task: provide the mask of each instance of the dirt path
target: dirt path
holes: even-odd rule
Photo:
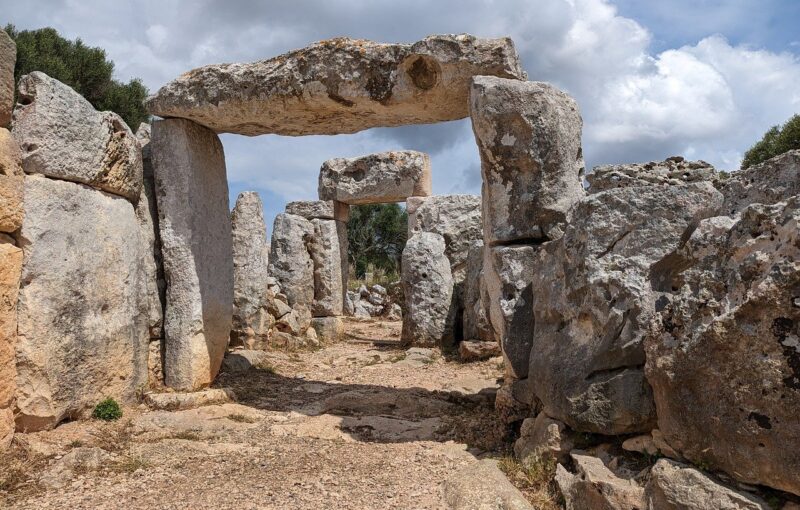
[[[8,495],[10,508],[226,509],[274,508],[279,509],[433,509],[444,508],[442,481],[482,456],[498,456],[505,447],[502,428],[491,409],[501,370],[499,359],[466,365],[444,359],[435,350],[401,350],[396,343],[400,323],[349,322],[349,340],[314,352],[270,353],[260,367],[237,373],[223,372],[215,386],[234,389],[238,402],[178,411],[152,411],[142,406],[127,411],[121,422],[109,425],[94,421],[69,423],[49,432],[21,436],[31,451],[48,457],[24,488]]]

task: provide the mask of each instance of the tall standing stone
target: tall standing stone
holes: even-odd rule
[[[469,248],[466,266],[466,274],[464,282],[464,304],[463,331],[465,340],[496,341],[497,337],[491,324],[488,299],[488,291],[483,269],[483,255],[484,245],[482,240],[472,241]]]
[[[438,346],[451,340],[446,338],[448,317],[452,301],[453,283],[449,262],[445,254],[445,242],[441,235],[428,232],[420,232],[408,240],[402,254],[402,282],[406,302],[401,339],[404,344],[419,346]]]
[[[14,245],[11,238],[0,234],[0,451],[11,443],[15,427],[14,422],[14,408],[16,388],[16,374],[15,351],[17,340],[17,298],[23,257],[22,251]]]
[[[512,242],[534,243],[559,237],[569,208],[584,195],[581,178],[584,167],[581,146],[582,121],[575,101],[567,94],[546,83],[528,82],[483,76],[473,78],[470,99],[470,111],[473,129],[480,153],[483,182],[483,206],[484,240],[489,246]]]
[[[269,247],[266,237],[266,227],[263,215],[263,204],[257,192],[241,192],[238,197],[231,215],[233,242],[234,284],[234,302],[233,325],[231,333],[231,342],[235,345],[241,345],[251,348],[266,348],[271,320],[268,311],[268,263]]]
[[[230,214],[228,208],[228,190],[223,149],[219,138],[211,131],[190,121],[179,119],[168,119],[154,122],[152,129],[151,154],[154,169],[164,269],[168,283],[165,316],[165,381],[171,388],[190,390],[209,385],[219,371],[230,335],[233,304],[233,262]]]
[[[143,283],[145,250],[134,208],[127,200],[80,184],[37,176],[25,176],[25,217],[18,238],[24,257],[18,306],[17,379],[16,425],[18,430],[37,430],[55,427],[61,420],[84,416],[99,402],[109,396],[123,402],[133,402],[138,390],[147,383],[148,301]]]
[[[311,245],[314,240],[314,226],[309,220],[292,214],[281,213],[276,216],[273,226],[269,262],[269,274],[275,278],[286,296],[290,307],[298,305],[305,306],[310,310],[314,300],[314,265],[311,255]]]
[[[313,242],[309,245],[314,268],[314,299],[312,309],[313,316],[318,317],[338,316],[343,314],[344,298],[347,288],[347,278],[348,274],[347,261],[347,237],[346,224],[334,220],[318,219],[311,219],[314,230]]]
[[[16,60],[16,44],[4,30],[0,29],[0,127],[6,128],[11,121],[14,104],[14,90],[15,86],[14,71]]]
[[[14,127],[12,133],[18,141],[22,151],[24,171],[28,174],[41,174],[49,177],[82,183],[104,191],[122,196],[135,203],[139,198],[142,186],[142,162],[139,143],[121,117],[113,112],[99,112],[82,96],[66,85],[40,72],[34,72],[20,78],[18,93],[19,104],[14,113]]]
[[[154,179],[150,145],[151,126],[143,122],[137,130],[136,137],[142,149],[143,171],[143,185],[139,200],[136,206],[136,214],[139,222],[143,245],[146,249],[144,261],[145,267],[145,285],[148,302],[148,328],[150,335],[148,362],[150,377],[150,386],[155,389],[164,385],[163,363],[164,349],[164,338],[163,317],[166,300],[166,283],[163,270]]]

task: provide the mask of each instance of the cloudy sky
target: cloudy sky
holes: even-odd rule
[[[551,81],[577,98],[584,120],[583,145],[588,168],[605,163],[655,160],[678,154],[711,162],[720,169],[737,169],[743,152],[770,126],[781,123],[800,110],[800,0],[665,0],[649,2],[630,0],[294,0],[140,0],[31,0],[26,2],[3,0],[0,20],[24,29],[52,26],[67,37],[105,48],[116,64],[116,77],[124,81],[137,76],[153,91],[185,71],[205,64],[260,60],[331,37],[348,36],[386,42],[414,42],[429,34],[466,32],[487,37],[512,36],[531,80]],[[289,200],[315,199],[319,165],[328,158],[402,148],[422,150],[432,155],[434,193],[480,193],[479,161],[468,120],[435,125],[371,130],[352,135],[291,138],[270,135],[253,138],[224,134],[232,202],[241,190],[260,191],[269,223]]]

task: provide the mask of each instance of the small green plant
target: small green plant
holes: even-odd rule
[[[104,421],[114,421],[120,419],[123,414],[119,405],[113,398],[109,397],[98,404],[93,410],[92,417]]]
[[[498,466],[515,486],[522,491],[528,500],[536,508],[547,510],[555,510],[560,508],[560,493],[554,481],[557,462],[551,456],[536,456],[528,459],[523,463],[509,456],[499,459]]]

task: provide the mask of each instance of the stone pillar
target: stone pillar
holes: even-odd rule
[[[311,222],[315,233],[307,248],[312,259],[314,276],[314,297],[312,307],[313,317],[341,316],[344,312],[344,304],[349,276],[347,255],[348,245],[346,223],[349,217],[349,206],[341,202],[330,200],[321,200],[317,201],[298,201],[287,203],[286,213],[303,217]]]
[[[483,269],[487,289],[491,322],[503,348],[508,388],[527,376],[531,345],[534,333],[533,304],[535,290],[532,286],[538,252],[542,244],[559,238],[563,235],[567,213],[573,204],[584,196],[581,180],[583,165],[581,138],[582,121],[575,101],[568,95],[545,83],[478,76],[473,79],[470,95],[470,112],[473,130],[481,158],[483,239],[485,243]]]
[[[214,132],[190,121],[181,119],[167,119],[154,122],[152,129],[151,154],[155,177],[164,270],[168,282],[164,323],[165,331],[165,381],[168,386],[182,390],[193,390],[209,385],[218,373],[230,336],[233,305],[233,262],[231,225],[228,207],[228,189],[222,144]]]
[[[444,343],[450,343],[451,339],[446,338],[448,318],[452,304],[453,282],[449,261],[445,255],[445,242],[441,235],[428,232],[420,232],[408,240],[402,254],[402,281],[406,303],[401,338],[402,344],[420,346],[440,346]]]
[[[293,308],[298,306],[311,307],[314,299],[314,266],[309,249],[314,237],[314,226],[309,220],[293,214],[281,213],[276,216],[273,224],[271,246],[269,257],[269,274],[276,279],[287,299],[289,307]]]
[[[231,215],[233,238],[234,283],[234,308],[231,341],[233,345],[245,346],[250,349],[266,349],[269,329],[272,321],[268,312],[268,261],[269,247],[266,237],[266,228],[263,215],[263,204],[257,192],[243,192],[238,197]]]

